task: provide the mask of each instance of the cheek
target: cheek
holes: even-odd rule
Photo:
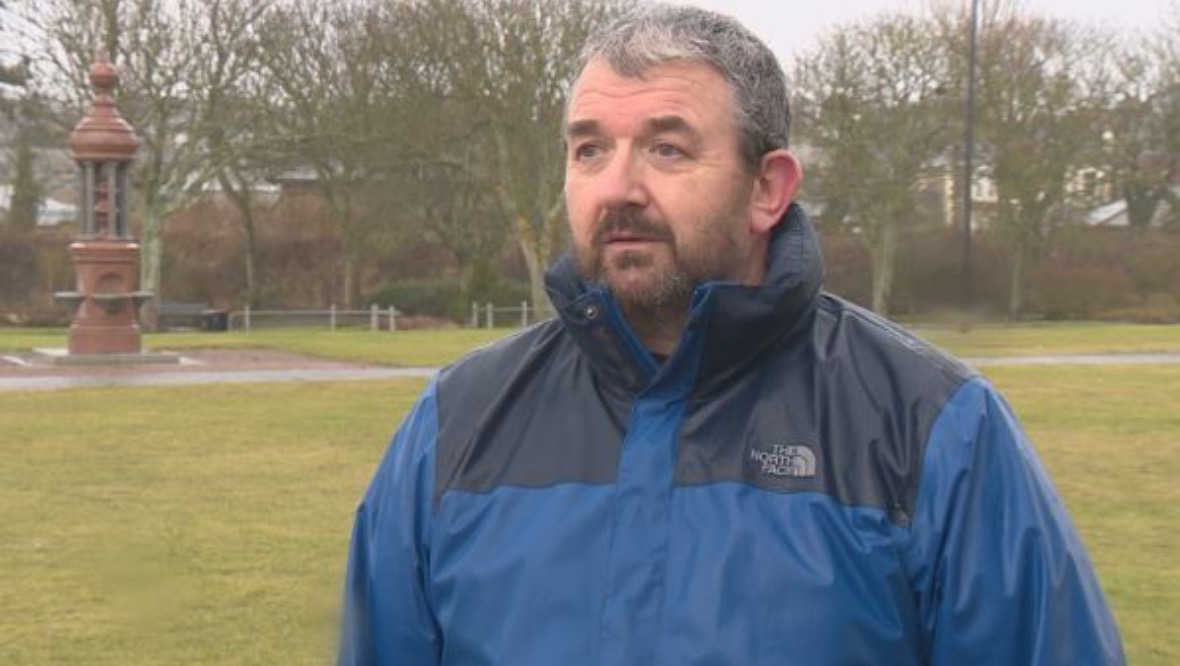
[[[736,194],[731,190],[715,190],[712,198],[699,194],[690,199],[700,204],[690,208],[680,208],[678,218],[684,223],[674,228],[677,245],[698,253],[706,253],[722,251],[748,243],[749,231],[748,218],[749,212],[745,195]]]
[[[592,237],[600,215],[600,209],[596,205],[587,183],[573,184],[567,183],[564,190],[566,214],[572,239],[576,242],[585,243]]]
[[[570,235],[570,239],[577,245],[585,246],[589,244],[594,232],[594,218],[587,210],[581,210],[571,206],[567,202],[567,219]]]
[[[578,196],[578,192],[567,184],[564,191],[565,208],[567,220],[571,231],[571,235],[576,239],[582,235],[582,229],[586,226],[587,212],[581,198]]]

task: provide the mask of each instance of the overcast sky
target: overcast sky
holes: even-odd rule
[[[786,64],[792,56],[808,46],[811,39],[835,25],[869,17],[882,11],[897,10],[920,11],[927,3],[913,0],[683,0],[685,4],[692,4],[727,13],[739,19],[769,44]],[[1180,0],[1029,0],[1022,0],[1021,5],[1026,11],[1116,25],[1132,29],[1153,29],[1172,7],[1180,7]],[[961,0],[966,7],[968,0]]]

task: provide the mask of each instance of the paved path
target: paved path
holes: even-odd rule
[[[173,372],[160,372],[149,374],[128,374],[108,375],[94,374],[75,376],[46,376],[0,377],[0,393],[7,391],[43,391],[85,387],[118,386],[165,386],[237,383],[309,382],[367,380],[428,377],[437,369],[433,368],[357,368],[353,369],[316,369]]]
[[[968,358],[962,360],[973,367],[1004,366],[1054,365],[1169,365],[1180,364],[1180,353],[1149,353],[1147,354],[1103,354],[1081,355],[1046,355],[1018,357]]]
[[[0,377],[0,393],[8,391],[43,391],[85,387],[118,386],[164,386],[239,383],[304,382],[369,380],[429,377],[438,368],[419,367],[415,368],[361,368],[201,371],[103,374]],[[964,362],[976,367],[1051,365],[1180,365],[1180,353],[1151,354],[1055,355],[1019,357],[968,358]]]

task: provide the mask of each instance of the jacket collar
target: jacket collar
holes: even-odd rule
[[[772,345],[795,333],[811,316],[822,282],[823,265],[817,239],[807,216],[797,204],[792,204],[773,232],[768,255],[767,274],[762,284],[755,286],[710,281],[697,287],[688,323],[677,350],[663,367],[656,363],[629,328],[608,288],[578,276],[572,257],[565,255],[556,262],[546,274],[546,285],[555,310],[600,377],[635,394],[667,380],[698,393],[741,373]]]

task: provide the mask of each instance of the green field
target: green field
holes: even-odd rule
[[[190,387],[159,389],[77,390],[58,393],[0,394],[0,417],[5,445],[0,464],[0,646],[0,664],[325,664],[353,508],[391,432],[420,387],[420,381],[388,383]]]
[[[1180,325],[1139,325],[1092,323],[1051,323],[1053,324],[988,325],[977,326],[965,331],[950,327],[917,326],[916,330],[919,335],[939,346],[965,357],[989,357],[1012,356],[1124,353],[1180,353]]]
[[[376,332],[356,328],[331,331],[321,328],[290,328],[286,329],[262,329],[249,333],[173,333],[145,334],[143,344],[145,350],[162,351],[229,348],[280,349],[335,359],[400,366],[439,365],[476,346],[510,334],[510,329],[471,329]],[[1043,354],[1180,353],[1180,325],[1131,325],[1096,323],[1065,323],[1034,325],[978,325],[965,332],[953,327],[916,326],[916,333],[937,345],[965,357],[1025,356]],[[67,331],[58,329],[0,328],[0,353],[27,350],[39,347],[66,347]]]
[[[1086,366],[988,368],[987,373],[1015,408],[1069,508],[1091,554],[1118,619],[1131,665],[1180,665],[1180,637],[1172,624],[1180,608],[1180,536],[1175,529],[1180,519],[1180,403],[1180,365],[1144,367]]]
[[[125,664],[320,664],[328,659],[353,508],[396,425],[422,385],[418,380],[322,384],[90,389],[43,393],[0,393],[0,632],[0,665]],[[1180,517],[1180,366],[1140,367],[990,367],[986,373],[1004,391],[1022,418],[1073,513],[1113,603],[1133,665],[1180,664],[1180,642],[1170,622],[1180,611],[1180,540],[1175,529]],[[409,341],[410,333],[301,332],[252,337],[252,344],[403,365],[433,365],[487,338],[487,333],[433,332]],[[1047,328],[1039,339],[1020,328],[1008,344],[989,330],[988,350],[1037,347],[1043,353],[1078,350],[1077,332]],[[1102,340],[1092,351],[1173,350],[1180,329],[1123,327],[1114,337],[1133,341],[1124,348]],[[183,349],[232,336],[149,336],[149,347]],[[17,335],[0,330],[0,350],[63,345],[60,333],[56,343],[16,344]]]
[[[325,329],[291,328],[287,329],[264,329],[249,333],[172,333],[144,334],[142,346],[147,351],[185,351],[205,349],[271,349],[289,351],[337,360],[374,363],[396,366],[436,366],[450,361],[473,348],[512,333],[509,329],[484,329],[424,330],[380,332],[358,329],[343,329],[332,331]],[[63,330],[0,328],[0,353],[25,351],[40,347],[63,348],[67,346],[67,332]]]

